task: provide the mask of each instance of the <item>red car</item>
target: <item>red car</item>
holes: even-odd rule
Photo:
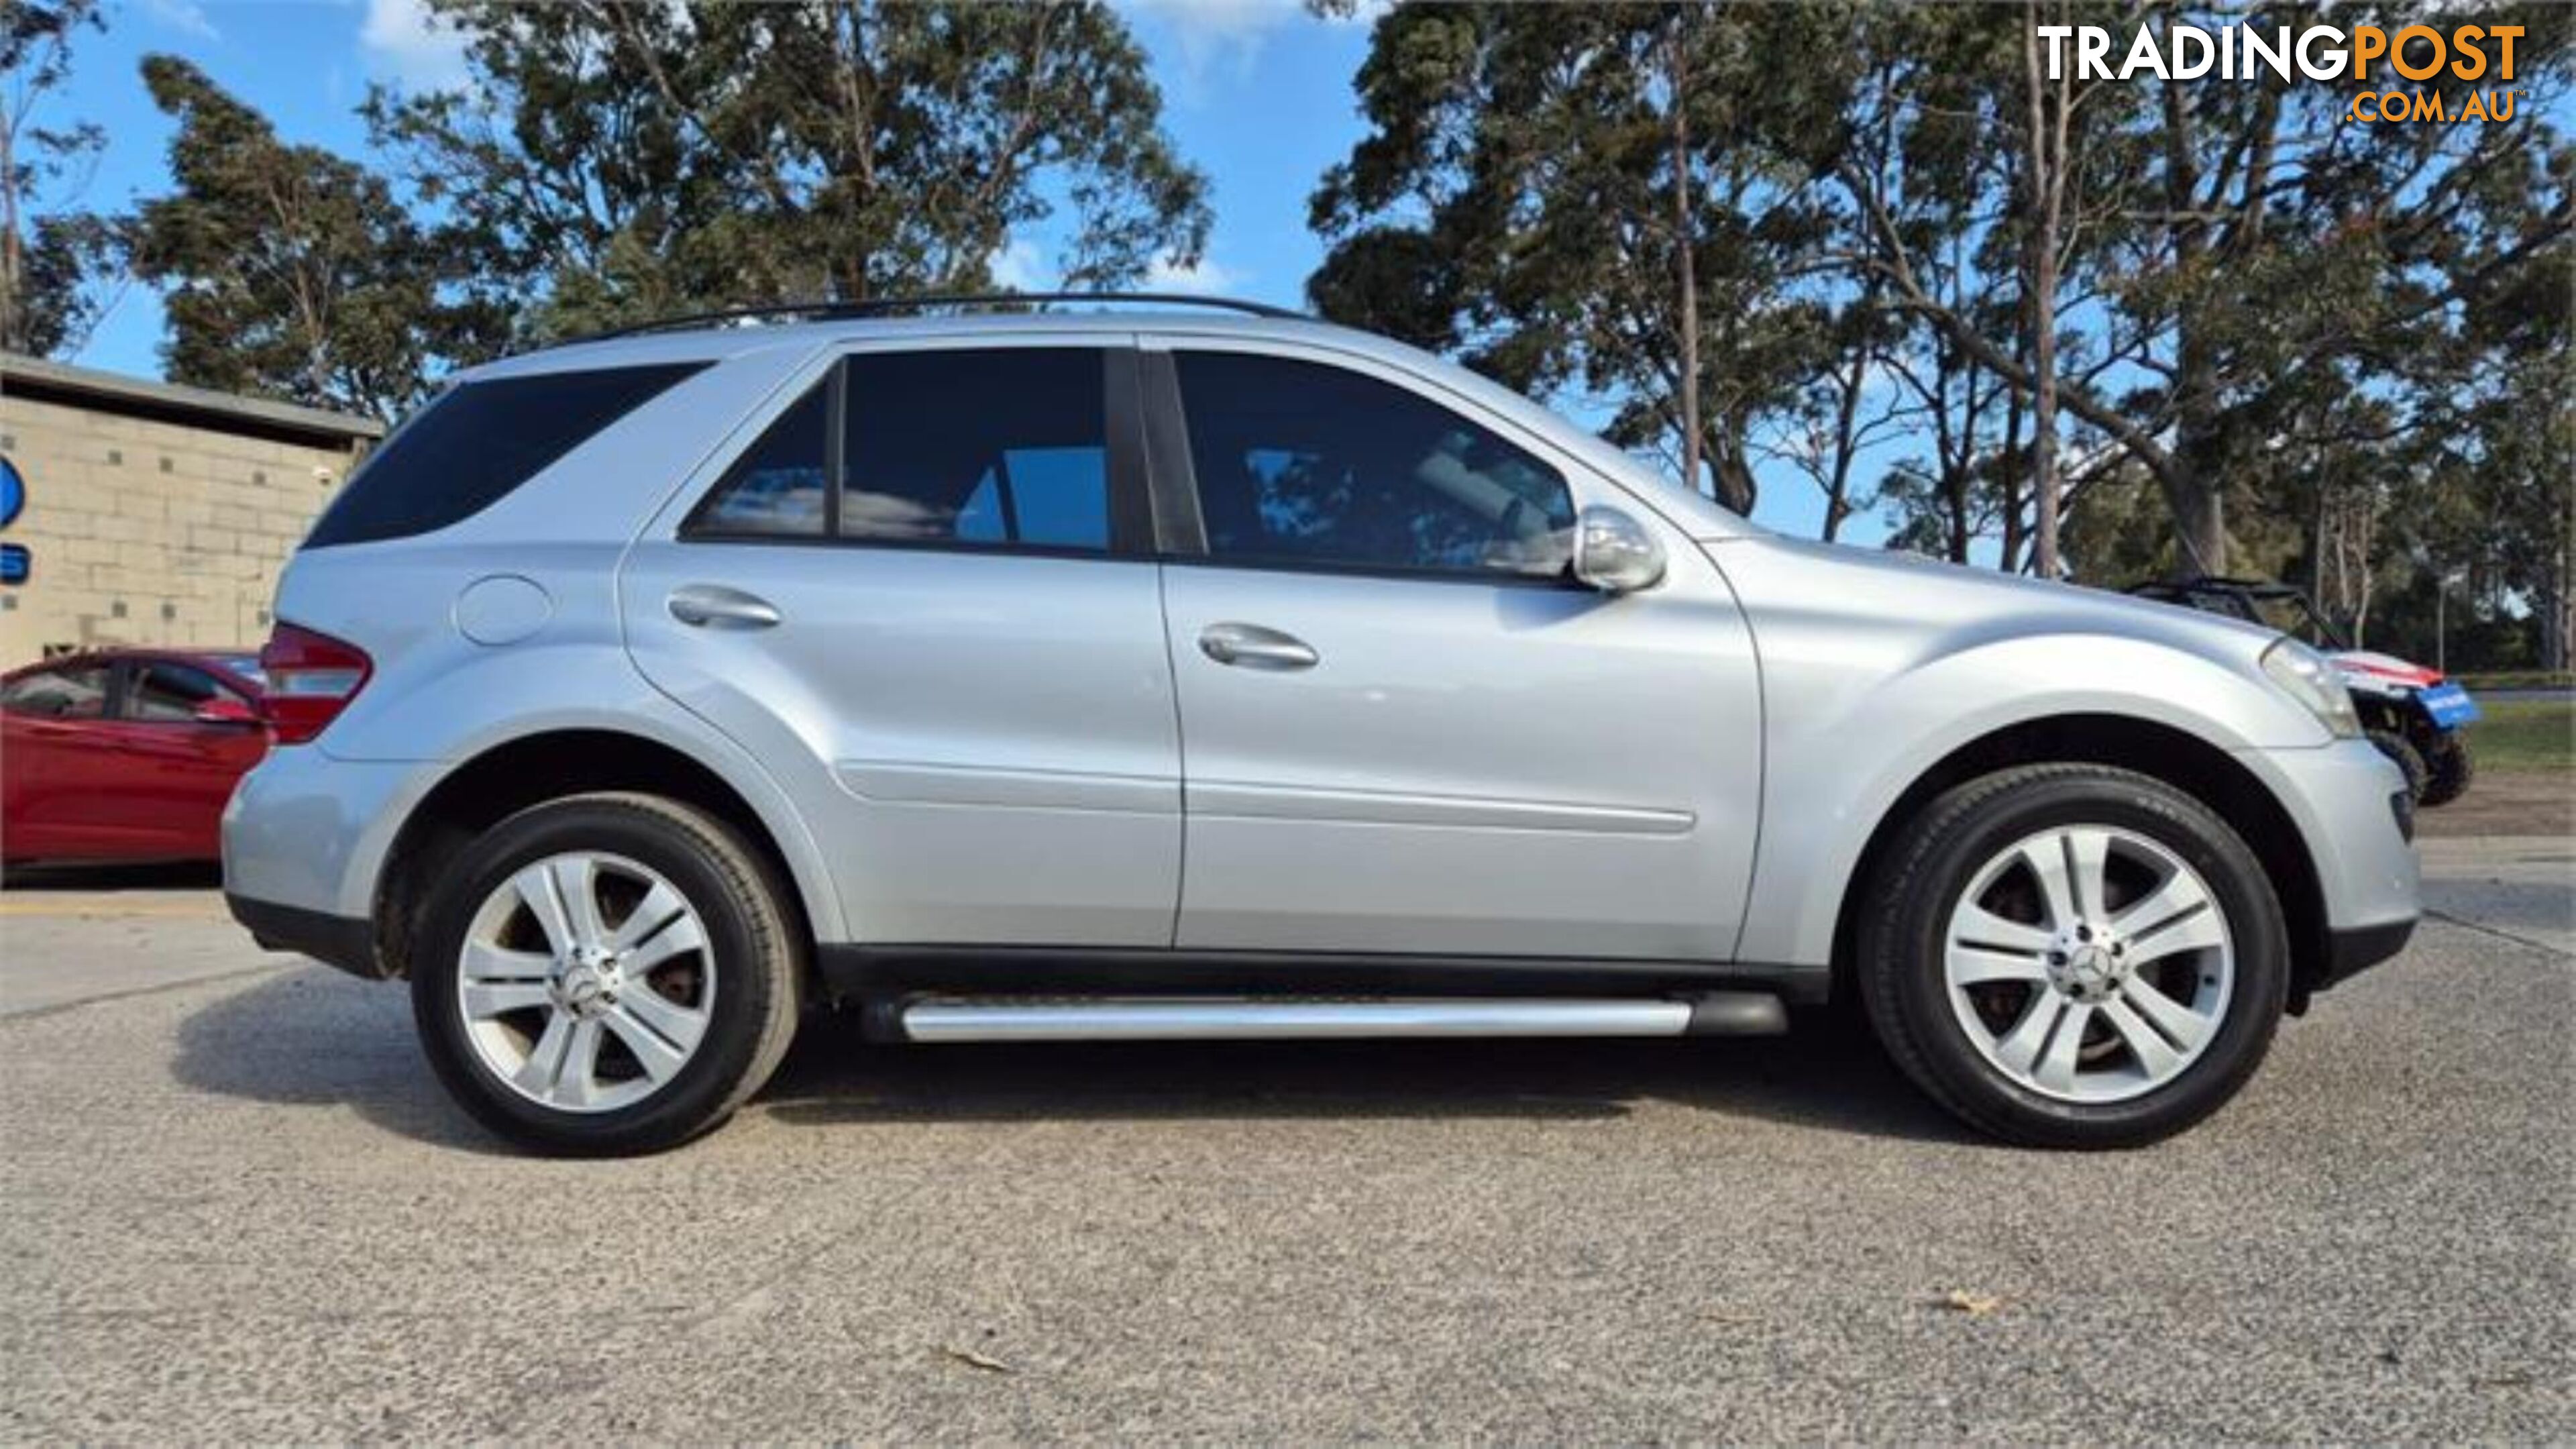
[[[0,861],[16,864],[216,860],[219,856],[219,820],[237,780],[263,757],[269,745],[257,655],[238,650],[115,649],[57,658],[0,677]]]

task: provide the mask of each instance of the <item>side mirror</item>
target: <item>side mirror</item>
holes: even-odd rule
[[[1606,594],[1624,594],[1650,588],[1661,581],[1667,569],[1663,549],[1643,524],[1614,507],[1594,505],[1583,508],[1577,519],[1572,573],[1579,582]]]
[[[259,713],[248,704],[238,699],[220,696],[202,702],[193,712],[192,718],[196,723],[217,725],[250,726],[263,723]]]

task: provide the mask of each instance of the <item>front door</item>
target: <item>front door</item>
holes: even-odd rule
[[[238,780],[264,756],[270,742],[249,701],[208,671],[177,661],[139,659],[126,662],[118,707],[108,729],[119,772],[105,804],[116,827],[128,834],[138,852],[212,860],[220,853],[220,818]]]
[[[1320,349],[1292,357],[1175,338],[1148,372],[1178,394],[1204,554],[1165,566],[1166,611],[1182,716],[1187,850],[1177,943],[1185,948],[1723,961],[1731,953],[1750,874],[1761,770],[1758,684],[1748,631],[1723,581],[1697,547],[1569,455],[1458,398],[1371,361]],[[1657,533],[1671,564],[1660,586],[1618,598],[1579,587],[1566,573],[1575,510],[1595,501],[1624,506]]]
[[[721,472],[678,528],[658,523],[630,552],[619,584],[631,651],[649,679],[750,750],[798,800],[824,849],[855,937],[873,944],[1169,945],[1180,867],[1178,745],[1156,567],[1145,546],[1131,348],[1104,349],[1097,338],[855,353],[823,369]]]
[[[119,768],[108,737],[115,666],[103,659],[79,659],[18,675],[0,694],[0,841],[11,859],[113,857],[125,852],[127,844],[104,817]]]

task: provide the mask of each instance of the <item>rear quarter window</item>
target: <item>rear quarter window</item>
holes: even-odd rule
[[[690,363],[531,375],[466,383],[446,392],[404,426],[356,472],[304,541],[307,548],[407,537],[448,527],[493,504],[599,431],[708,364]]]

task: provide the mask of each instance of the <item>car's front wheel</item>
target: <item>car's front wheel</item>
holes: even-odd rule
[[[1927,806],[1880,873],[1859,938],[1858,983],[1875,1030],[1903,1070],[1952,1113],[1997,1136],[2032,1145],[2091,1148],[2142,1145],[2190,1126],[2226,1103],[2260,1064],[2284,1006],[2290,965],[2282,912],[2262,865],[2235,832],[2196,799],[2149,777],[2097,765],[2038,765],[2008,770],[1957,786]]]
[[[551,802],[511,816],[468,844],[423,913],[412,958],[415,1019],[427,1053],[450,1093],[485,1126],[525,1147],[567,1154],[630,1154],[674,1146],[722,1122],[770,1076],[793,1033],[801,958],[767,871],[735,831],[711,815],[671,800],[632,794],[590,794]]]
[[[2439,807],[2459,798],[2470,786],[2474,773],[2474,763],[2465,734],[2454,730],[2441,735],[2437,744],[2424,755],[2426,778],[2419,795],[2419,803],[2426,808]]]

